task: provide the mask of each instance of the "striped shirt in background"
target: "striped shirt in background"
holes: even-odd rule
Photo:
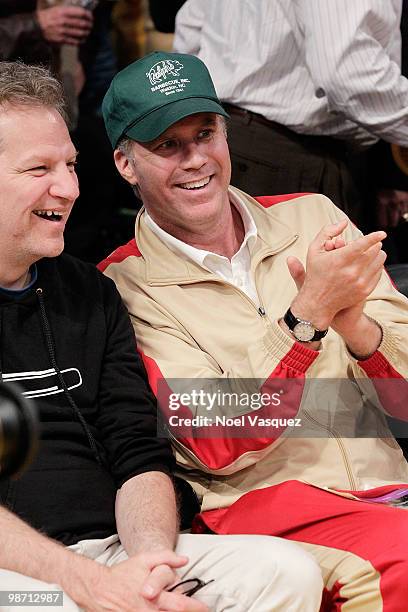
[[[177,15],[174,47],[176,51],[197,54],[208,66],[221,100],[262,115],[299,133],[335,136],[365,145],[372,144],[378,138],[408,146],[408,81],[400,72],[401,47],[400,24],[402,0],[188,0]]]

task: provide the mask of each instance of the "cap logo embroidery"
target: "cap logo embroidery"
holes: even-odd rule
[[[175,60],[163,60],[153,65],[151,69],[146,74],[150,81],[151,85],[156,85],[162,82],[163,79],[167,79],[167,76],[170,75],[174,77],[178,77],[179,71],[184,67],[179,61]]]

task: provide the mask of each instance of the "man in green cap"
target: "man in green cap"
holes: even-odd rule
[[[192,484],[201,502],[201,513],[194,522],[194,530],[225,534],[257,533],[295,540],[319,561],[332,608],[383,610],[383,605],[396,610],[405,596],[401,568],[408,570],[405,535],[407,518],[389,505],[404,505],[408,486],[408,466],[385,421],[384,413],[403,418],[408,390],[408,305],[383,272],[382,231],[363,236],[327,198],[316,193],[254,198],[229,185],[231,170],[223,109],[218,100],[207,68],[197,57],[156,52],[131,65],[114,78],[102,108],[118,171],[134,188],[144,205],[136,221],[135,238],[112,254],[101,267],[115,281],[130,313],[151,384],[171,435],[181,475]],[[377,503],[365,503],[368,496]]]

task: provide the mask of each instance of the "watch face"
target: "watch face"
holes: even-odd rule
[[[315,329],[311,325],[306,322],[300,322],[295,325],[293,329],[293,333],[297,340],[303,342],[307,342],[311,341],[315,334]]]

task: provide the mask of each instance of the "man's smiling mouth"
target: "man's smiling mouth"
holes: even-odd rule
[[[192,190],[202,189],[204,187],[209,183],[212,177],[213,176],[209,176],[197,181],[192,181],[178,184],[177,186],[183,189]]]
[[[34,210],[33,213],[37,216],[45,220],[57,222],[62,220],[62,213],[58,212],[54,210]]]

